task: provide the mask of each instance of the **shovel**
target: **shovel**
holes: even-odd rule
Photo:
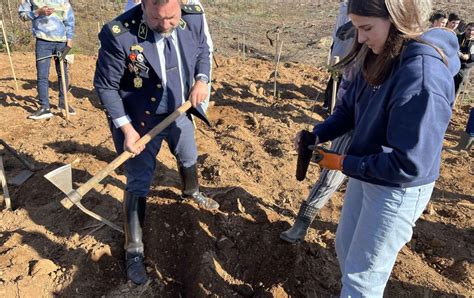
[[[108,225],[112,228],[123,233],[123,230],[119,227],[101,216],[85,208],[81,203],[83,196],[118,167],[131,157],[133,153],[125,151],[94,176],[76,190],[72,189],[72,172],[70,164],[63,166],[44,175],[45,178],[67,195],[60,202],[66,209],[70,209],[74,204],[82,211],[88,215]],[[186,102],[136,142],[135,146],[141,146],[146,144],[173,122],[181,115],[191,108],[192,105],[190,101],[186,101]]]

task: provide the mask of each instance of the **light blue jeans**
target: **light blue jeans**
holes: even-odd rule
[[[434,182],[422,186],[406,188],[389,187],[377,185],[350,178],[348,183],[340,220],[336,234],[336,251],[342,274],[342,286],[341,297],[383,297],[384,289],[389,278],[398,253],[405,244],[411,239],[415,222],[421,215],[429,201],[434,187]]]

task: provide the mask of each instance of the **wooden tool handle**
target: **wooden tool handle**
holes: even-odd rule
[[[72,207],[74,203],[79,202],[85,194],[106,177],[113,171],[131,157],[132,153],[125,151],[121,154],[93,177],[86,182],[86,183],[79,187],[76,191],[79,196],[74,196],[74,198],[70,198],[68,197],[64,198],[60,201],[63,206],[68,209]],[[137,146],[141,146],[146,144],[178,118],[181,115],[191,108],[192,105],[190,101],[187,101],[141,138],[134,144]]]

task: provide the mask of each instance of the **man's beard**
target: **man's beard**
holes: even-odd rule
[[[165,32],[158,32],[157,30],[157,33],[159,33],[164,37],[166,38],[167,37],[171,36],[175,30],[177,28],[175,27]]]

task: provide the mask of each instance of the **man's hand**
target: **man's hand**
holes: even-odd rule
[[[140,138],[140,136],[130,123],[127,123],[121,127],[122,132],[123,132],[125,137],[124,144],[124,150],[125,150],[132,153],[132,158],[139,154],[145,149],[144,145],[138,147],[134,145]]]
[[[50,8],[47,6],[43,6],[35,11],[35,14],[39,16],[50,16],[55,11],[54,8]]]
[[[462,54],[461,57],[461,59],[465,61],[469,60],[470,55],[468,54]]]
[[[73,41],[70,39],[68,39],[66,43],[66,46],[70,48],[74,47],[73,46]]]
[[[189,97],[189,99],[191,102],[193,107],[195,108],[197,107],[207,98],[208,94],[208,85],[201,81],[197,80],[191,89]]]

